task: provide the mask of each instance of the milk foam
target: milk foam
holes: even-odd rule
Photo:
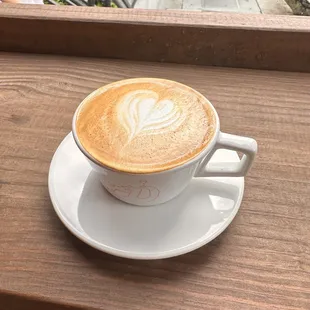
[[[210,141],[214,136],[216,124],[216,118],[213,110],[202,95],[188,87],[172,81],[156,79],[146,79],[142,78],[121,81],[100,88],[84,100],[79,110],[76,125],[76,131],[81,144],[91,156],[101,163],[114,169],[134,173],[150,173],[169,169],[178,166],[196,156]]]
[[[128,143],[138,135],[154,135],[163,134],[166,132],[172,132],[178,128],[186,118],[179,107],[172,100],[168,99],[159,100],[159,95],[154,91],[148,90],[136,90],[138,91],[133,91],[127,94],[122,98],[116,108],[118,118],[121,126],[123,126],[128,134]]]

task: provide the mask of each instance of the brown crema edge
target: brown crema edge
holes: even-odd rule
[[[181,83],[174,81],[165,79],[151,78],[133,78],[114,82],[103,86],[97,89],[87,96],[81,103],[77,109],[75,116],[74,124],[76,133],[76,137],[84,154],[92,161],[98,165],[102,166],[105,168],[115,171],[134,174],[149,174],[167,171],[181,166],[194,159],[202,153],[210,144],[215,136],[217,126],[219,121],[215,109],[207,98],[201,94],[201,93],[190,87]],[[201,99],[204,110],[206,111],[207,117],[210,122],[209,129],[206,133],[205,139],[201,147],[188,154],[188,156],[184,156],[181,160],[179,158],[168,163],[158,164],[154,167],[147,164],[132,168],[128,165],[120,164],[106,160],[100,156],[96,156],[96,152],[89,151],[87,143],[83,143],[79,137],[78,128],[78,122],[80,114],[84,106],[94,98],[98,96],[110,88],[112,88],[116,85],[120,85],[129,84],[135,82],[146,82],[150,83],[152,81],[169,82],[177,85],[180,87],[185,88],[193,92]]]

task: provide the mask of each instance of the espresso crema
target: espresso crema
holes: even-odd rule
[[[78,139],[90,156],[103,165],[116,170],[132,173],[149,173],[167,170],[181,165],[195,157],[207,146],[214,136],[216,125],[216,115],[206,98],[196,91],[182,84],[167,80],[147,78],[139,78],[116,82],[100,88],[87,97],[82,103],[78,111],[75,125]]]

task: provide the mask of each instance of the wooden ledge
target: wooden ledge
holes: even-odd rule
[[[176,11],[165,11],[130,9],[119,9],[39,5],[25,5],[1,4],[0,9],[0,50],[5,51],[59,54],[77,56],[83,56],[180,63],[248,68],[310,72],[310,19],[306,17],[204,12]]]
[[[310,142],[310,73],[277,72],[115,60],[11,53],[0,53],[0,188],[0,310],[165,310],[169,309],[196,310],[226,309],[295,310],[309,309],[310,284],[309,265],[310,215],[309,210]],[[58,145],[71,129],[72,116],[79,103],[94,89],[117,80],[145,76],[170,79],[189,85],[209,98],[219,113],[222,131],[256,138],[259,145],[259,153],[246,181],[245,193],[240,211],[225,233],[197,251],[170,259],[154,261],[137,261],[119,258],[98,251],[81,242],[64,227],[54,212],[48,193],[48,173],[51,159]]]

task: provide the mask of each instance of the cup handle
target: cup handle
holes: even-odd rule
[[[215,146],[211,152],[205,157],[199,166],[195,175],[195,177],[242,177],[246,175],[250,168],[254,160],[255,156],[257,152],[257,143],[254,139],[220,132],[217,142]],[[208,163],[217,149],[225,149],[237,151],[244,153],[240,162],[232,163],[218,162],[220,163]]]

